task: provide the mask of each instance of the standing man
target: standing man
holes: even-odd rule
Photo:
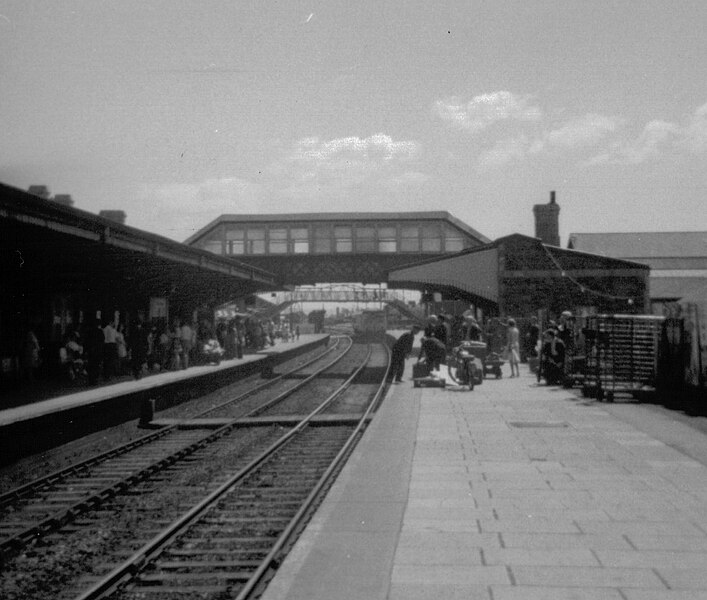
[[[182,368],[185,369],[189,368],[190,356],[193,345],[193,331],[187,321],[184,321],[183,325],[179,329],[177,333],[180,339],[182,350]]]
[[[138,314],[137,321],[132,328],[128,340],[130,351],[130,359],[131,369],[133,376],[136,380],[142,377],[143,366],[148,360],[149,349],[150,345],[149,340],[149,332],[145,326],[142,314]]]
[[[411,353],[413,348],[414,338],[421,329],[419,325],[413,325],[411,331],[401,335],[392,346],[391,355],[391,369],[394,383],[401,383],[405,365],[405,360]]]

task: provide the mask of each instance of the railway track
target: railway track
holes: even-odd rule
[[[214,435],[205,435],[203,429],[191,430],[183,429],[174,424],[29,483],[0,495],[0,563],[13,553],[19,551],[28,544],[65,525],[87,510],[99,505],[111,496],[136,484],[213,439]],[[312,367],[307,380],[312,379],[343,358],[353,345],[344,339],[322,354],[290,371],[273,378],[218,406],[199,412],[195,417],[206,417],[227,406],[232,409],[248,399],[253,399],[240,413],[234,412],[233,419],[253,414],[295,391],[302,383],[284,385],[274,400],[264,401],[258,394],[274,388],[288,377]]]
[[[245,598],[278,563],[288,541],[301,522],[329,479],[364,428],[365,418],[339,415],[336,419],[322,416],[329,406],[340,404],[347,388],[371,360],[369,355],[352,376],[295,426],[291,416],[280,423],[275,412],[261,419],[251,414],[213,432],[221,434],[180,459],[122,488],[121,492],[90,506],[44,534],[41,544],[76,549],[77,538],[95,540],[89,549],[78,547],[86,556],[86,568],[79,573],[69,572],[58,598],[144,598],[222,598],[224,593]],[[369,406],[380,396],[382,385],[379,381],[373,394],[368,388]],[[379,371],[388,358],[380,347],[376,351]],[[206,473],[194,474],[196,465],[208,465]],[[173,507],[165,511],[165,494],[172,498]],[[102,524],[107,518],[114,519],[110,525]],[[120,567],[115,567],[116,560],[122,560]]]

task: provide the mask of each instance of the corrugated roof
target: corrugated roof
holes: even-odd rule
[[[707,257],[707,232],[701,231],[689,231],[685,232],[634,232],[612,233],[572,233],[569,237],[569,248],[610,257],[634,260],[638,261],[659,258],[682,258]]]

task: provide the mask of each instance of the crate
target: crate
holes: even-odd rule
[[[587,325],[583,331],[585,340],[584,378],[582,391],[584,395],[612,401],[616,393],[626,393],[634,395],[655,388],[657,376],[658,350],[664,317],[641,315],[595,315],[587,318]]]

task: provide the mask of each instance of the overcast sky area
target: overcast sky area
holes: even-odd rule
[[[181,241],[222,213],[446,210],[492,239],[512,233],[534,234],[532,205],[548,202],[550,189],[557,192],[563,246],[571,232],[707,230],[707,1],[583,0],[417,2],[351,1],[115,0],[0,0],[0,182],[25,189],[32,184],[46,184],[53,194],[68,193],[83,210],[123,209],[130,225]]]

